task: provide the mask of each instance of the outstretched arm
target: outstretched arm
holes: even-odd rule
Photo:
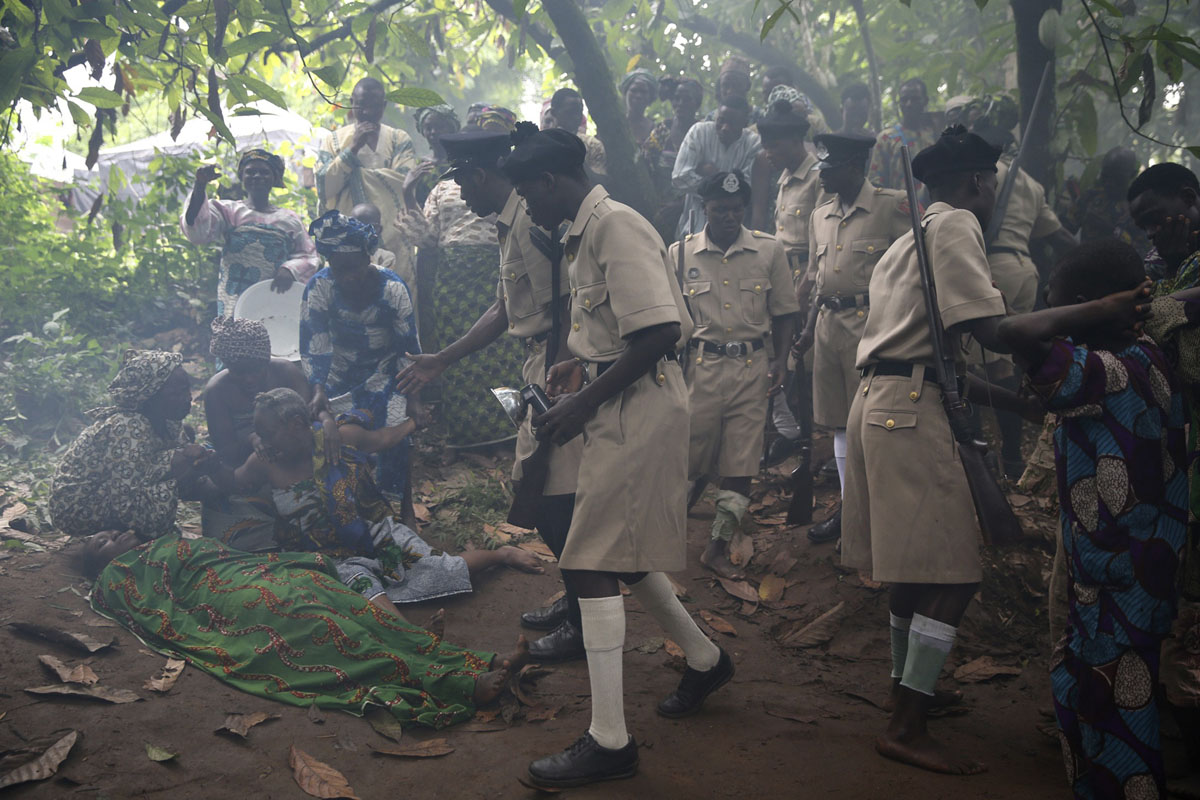
[[[411,417],[399,425],[370,430],[355,424],[342,424],[339,429],[342,442],[366,454],[378,453],[389,449],[399,444],[417,429],[417,422]]]

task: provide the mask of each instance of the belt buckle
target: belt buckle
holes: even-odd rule
[[[842,310],[842,299],[838,296],[834,295],[827,298],[825,302],[827,308],[833,311],[838,311]]]
[[[741,342],[727,342],[724,346],[724,354],[728,357],[736,358],[745,355],[745,343]]]

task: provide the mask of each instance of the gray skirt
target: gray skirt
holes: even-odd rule
[[[415,603],[470,592],[472,587],[466,562],[460,557],[434,550],[411,529],[392,518],[386,518],[372,527],[376,558],[356,556],[334,562],[339,578],[348,586],[370,599],[384,593],[393,603]]]

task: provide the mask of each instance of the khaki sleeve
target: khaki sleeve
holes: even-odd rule
[[[1002,293],[992,285],[992,278],[984,247],[983,232],[976,217],[969,211],[956,209],[936,215],[927,226],[927,245],[934,275],[938,303],[944,327],[948,329],[965,321],[1006,314]]]
[[[806,231],[807,237],[807,256],[806,269],[803,278],[815,284],[817,277],[816,243],[812,233],[815,222],[817,209],[815,207],[810,214]]]
[[[663,269],[663,247],[657,233],[643,218],[633,219],[634,213],[617,211],[600,217],[593,224],[597,226],[595,246],[597,259],[606,279],[610,305],[618,324],[618,336],[625,338],[640,330],[660,324],[682,322],[669,279],[671,274]]]
[[[797,313],[799,309],[786,252],[781,244],[776,240],[769,240],[769,247],[763,247],[770,260],[768,271],[771,288],[768,299],[769,314],[774,317]]]

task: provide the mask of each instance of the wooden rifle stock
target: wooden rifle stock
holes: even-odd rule
[[[988,544],[1011,544],[1022,537],[1020,524],[985,457],[986,443],[976,440],[969,423],[969,412],[959,393],[955,363],[947,347],[937,301],[936,288],[919,215],[909,149],[906,143],[901,148],[915,249],[920,271],[925,308],[932,342],[937,380],[942,392],[942,400],[969,488],[984,541]]]
[[[787,525],[805,525],[811,523],[814,498],[814,483],[812,471],[812,387],[804,377],[805,372],[803,363],[799,362],[793,375],[792,395],[796,397],[800,412],[797,421],[801,428],[799,463],[791,473],[792,498],[788,509],[786,521]]]

